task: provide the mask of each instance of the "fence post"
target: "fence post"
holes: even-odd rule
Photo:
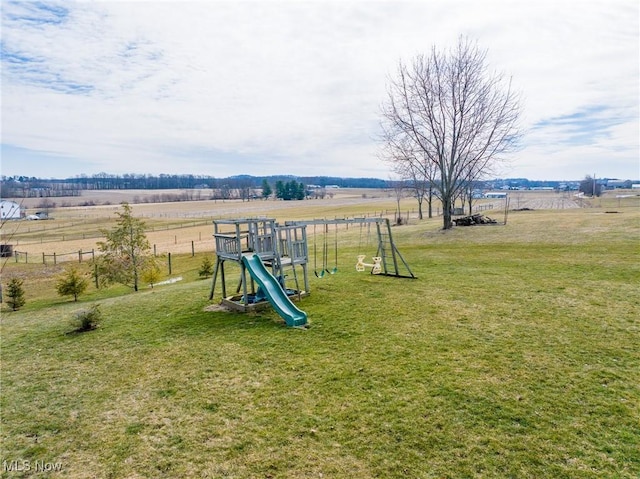
[[[153,245],[154,257],[158,256],[157,255],[156,246],[156,244]]]
[[[192,257],[196,256],[195,255],[194,241],[191,241]]]
[[[79,263],[82,263],[82,250],[79,250],[78,254],[79,256]]]
[[[169,275],[173,274],[172,273],[171,253],[169,251],[168,256],[168,267]]]
[[[99,289],[99,280],[98,271],[98,267],[97,263],[94,263],[94,273],[95,283],[96,289]]]
[[[44,251],[42,254],[43,265],[44,264],[46,264],[45,255]]]
[[[56,254],[54,251],[53,255],[54,261],[54,265],[58,264],[57,263]]]

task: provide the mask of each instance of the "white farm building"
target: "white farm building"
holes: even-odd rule
[[[483,196],[486,198],[506,198],[507,196],[507,192],[488,192]]]
[[[0,220],[15,219],[21,219],[21,208],[19,204],[13,201],[5,200],[0,200]]]

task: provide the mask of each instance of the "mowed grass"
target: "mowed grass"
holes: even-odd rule
[[[249,314],[206,311],[210,281],[196,279],[197,259],[184,259],[189,271],[182,282],[125,295],[121,289],[89,293],[81,303],[32,299],[21,312],[2,312],[2,461],[29,461],[32,471],[2,471],[3,477],[35,477],[35,463],[59,463],[63,469],[46,477],[83,478],[233,477],[238,478],[416,478],[503,477],[526,478],[631,478],[640,475],[640,290],[640,212],[634,208],[615,215],[595,209],[509,213],[508,225],[459,228],[442,233],[438,219],[393,229],[395,240],[418,280],[374,276],[354,271],[356,253],[375,254],[375,241],[357,228],[339,232],[338,273],[319,279],[311,274],[311,295],[298,304],[310,317],[310,329],[291,329],[271,310]],[[66,334],[73,311],[98,302],[105,316],[102,327],[86,334]],[[231,290],[237,278],[229,274]]]

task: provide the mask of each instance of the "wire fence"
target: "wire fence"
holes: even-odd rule
[[[100,253],[94,249],[87,251],[80,250],[66,253],[30,253],[26,251],[13,250],[13,262],[27,264],[51,264],[56,265],[60,263],[76,262],[81,263],[94,260]],[[180,251],[173,251],[173,254],[182,253],[183,254],[190,254],[193,258],[197,253],[206,252],[213,252],[214,240],[208,241],[206,246],[199,248],[196,247],[197,241],[193,241],[180,243]],[[171,255],[172,253],[166,245],[162,245],[152,244],[153,255],[156,257]],[[186,253],[184,249],[188,249],[190,244],[190,253]]]
[[[21,231],[21,234],[29,235],[15,241],[15,245],[23,245],[42,244],[54,242],[61,242],[82,240],[104,238],[104,234],[99,231],[76,233],[66,233],[56,234],[54,231],[81,225],[81,222],[72,222],[67,224],[59,224],[54,227],[47,228],[46,226],[40,228],[28,227],[26,231]],[[146,228],[146,232],[158,232],[183,229],[211,225],[211,220],[185,223],[179,225],[171,224],[160,226],[152,226]],[[39,238],[37,233],[40,233]]]
[[[84,251],[80,250],[69,253],[55,253],[49,254],[43,253],[39,254],[29,253],[25,251],[14,250],[14,259],[15,263],[28,263],[55,264],[62,262],[76,261],[80,263],[89,259],[95,259],[95,250],[93,249],[89,251]]]
[[[81,263],[92,260],[101,253],[95,249],[87,250],[80,250],[68,252],[38,253],[14,249],[12,261],[16,263],[54,265],[61,263],[76,262]],[[175,234],[173,240],[151,245],[155,257],[175,254],[189,254],[193,257],[198,253],[213,253],[215,249],[215,244],[212,236],[203,238],[202,232],[197,232],[197,239],[188,239],[180,238]],[[364,214],[355,214],[350,217],[356,218],[389,217],[396,224],[407,224],[412,220],[420,219],[419,210],[413,209],[398,214],[397,210],[391,210],[387,209]],[[82,239],[103,238],[102,234],[83,233],[79,234],[48,235],[44,236],[38,241],[31,241],[15,242],[15,245],[29,246],[52,242],[64,242]],[[210,225],[212,220],[192,222],[178,226],[154,227],[148,228],[146,232],[156,232]],[[475,206],[473,210],[477,212],[493,209],[493,204]],[[432,212],[433,218],[442,215],[439,208]],[[464,215],[463,209],[457,209],[453,214]],[[429,212],[424,209],[422,218],[427,218]]]

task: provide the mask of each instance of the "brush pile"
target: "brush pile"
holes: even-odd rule
[[[495,220],[480,214],[474,214],[474,215],[462,217],[463,218],[452,219],[456,226],[468,226],[488,224],[497,224],[497,221]]]

